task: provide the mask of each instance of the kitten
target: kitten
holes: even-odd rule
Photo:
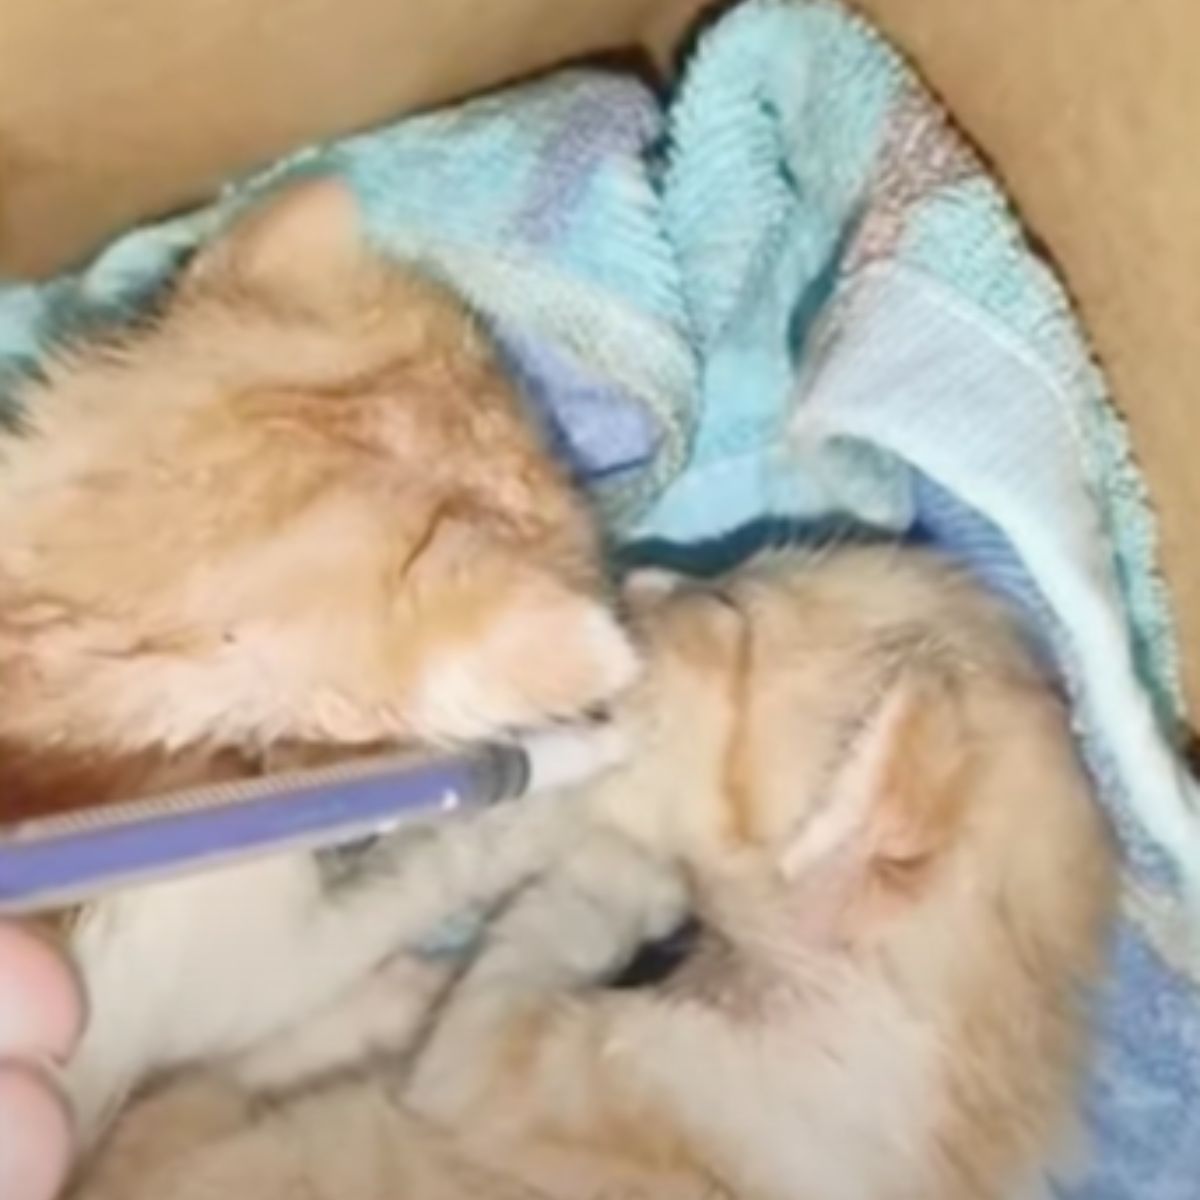
[[[192,262],[154,320],[120,336],[67,350],[21,398],[27,427],[5,442],[0,488],[0,818],[11,820],[153,791],[168,784],[257,771],[283,747],[355,751],[382,743],[454,743],[578,714],[623,689],[637,672],[636,652],[611,612],[593,518],[547,453],[488,342],[457,298],[415,272],[384,264],[364,249],[352,198],[336,182],[311,181],[252,211]],[[71,915],[71,945],[91,988],[91,1024],[68,1081],[86,1139],[130,1086],[155,1069],[240,1048],[333,997],[401,946],[468,902],[493,903],[543,861],[546,847],[499,812],[396,849],[407,865],[333,904],[313,856],[285,856],[115,896]]]
[[[1098,974],[1115,899],[1114,849],[1073,746],[1066,710],[999,607],[959,574],[917,551],[878,548],[778,554],[711,585],[635,579],[629,598],[647,647],[647,675],[618,711],[639,745],[630,762],[568,804],[593,830],[498,916],[478,957],[458,980],[429,978],[427,1021],[408,1011],[409,1053],[262,1110],[212,1078],[194,1077],[134,1108],[79,1200],[211,1200],[230,1195],[360,1200],[524,1194],[568,1200],[865,1200],[998,1200],[1042,1194],[1045,1170],[1070,1140],[1076,1083],[1086,1053],[1086,991]],[[633,990],[608,988],[642,943],[674,927],[690,906],[704,930],[682,965],[659,982]],[[362,1002],[387,1003],[383,977]]]

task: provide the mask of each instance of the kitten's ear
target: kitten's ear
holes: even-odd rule
[[[846,851],[862,859],[862,866],[886,881],[901,882],[920,872],[949,840],[959,813],[964,771],[969,767],[969,743],[962,710],[951,681],[935,668],[914,666],[892,685],[850,747],[809,816],[789,840],[780,863],[785,876],[793,879],[833,856]]]
[[[406,621],[416,618],[417,635],[423,647],[411,708],[420,733],[433,738],[473,739],[491,737],[507,729],[535,727],[550,720],[575,718],[615,697],[637,678],[641,663],[633,643],[602,595],[579,588],[532,562],[487,545],[478,536],[448,523],[439,534],[440,547],[426,551],[417,569],[408,569]],[[432,584],[427,575],[435,570],[439,578]],[[457,564],[446,559],[461,554]]]
[[[321,177],[294,184],[260,203],[235,220],[231,228],[196,254],[185,274],[185,285],[232,281],[269,288],[294,299],[325,294],[366,258],[358,208],[350,188],[334,177]]]

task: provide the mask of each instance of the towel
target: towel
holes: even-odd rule
[[[658,197],[644,165],[661,131],[661,112],[647,88],[602,72],[565,72],[507,95],[490,97],[327,146],[311,147],[247,180],[231,184],[213,206],[125,234],[83,269],[43,285],[0,287],[0,417],[11,410],[18,383],[55,344],[144,311],[196,245],[220,233],[241,210],[281,184],[308,174],[336,174],[349,181],[362,206],[368,235],[381,251],[433,273],[461,292],[487,324],[538,417],[569,464],[593,487],[603,511],[616,523],[640,510],[685,461],[697,366],[672,252],[658,216]]]
[[[580,476],[594,488],[615,536],[628,542],[709,540],[766,518],[791,523],[841,514],[941,548],[1009,599],[1061,673],[1087,760],[1124,852],[1124,903],[1106,984],[1094,1010],[1099,1044],[1085,1101],[1086,1151],[1052,1186],[1071,1200],[1191,1200],[1200,1145],[1200,828],[1193,782],[1170,746],[1182,709],[1175,645],[1156,563],[1153,520],[1121,426],[1059,284],[1028,247],[998,188],[895,52],[859,18],[829,0],[748,0],[708,32],[665,110],[632,78],[577,70],[332,145],[317,147],[229,190],[212,209],[127,235],[88,269],[45,286],[0,290],[0,382],[34,362],[55,339],[138,307],[169,275],[180,254],[217,229],[248,199],[298,170],[335,170],[350,179],[363,202],[372,238],[387,253],[421,262],[459,287],[492,325],[532,405]]]

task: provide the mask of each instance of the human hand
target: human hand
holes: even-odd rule
[[[83,1027],[85,1006],[80,984],[70,965],[49,942],[22,925],[0,921],[0,1196],[7,1200],[52,1200],[62,1186],[70,1168],[75,1134],[68,1104],[54,1082],[53,1065],[69,1057]]]

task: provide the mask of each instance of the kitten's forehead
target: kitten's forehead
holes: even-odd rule
[[[649,640],[655,647],[661,688],[679,693],[679,708],[693,718],[728,724],[751,705],[767,715],[758,721],[762,742],[777,741],[781,750],[803,756],[856,720],[866,702],[878,695],[882,680],[892,678],[908,647],[920,644],[920,626],[882,621],[878,595],[858,592],[838,576],[839,565],[795,555],[752,565],[728,577],[710,581],[650,578],[642,593]]]

